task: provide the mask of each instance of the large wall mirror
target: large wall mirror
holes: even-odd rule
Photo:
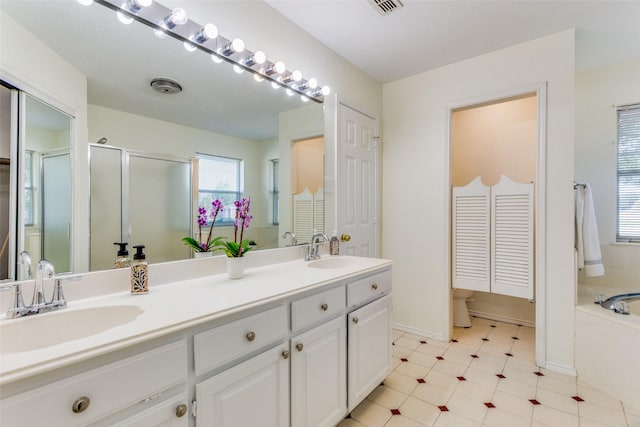
[[[75,263],[68,247],[55,240],[56,253],[63,254],[55,271],[83,272],[112,268],[116,250],[113,242],[126,241],[130,244],[145,244],[150,263],[188,258],[192,255],[179,239],[197,226],[193,212],[198,205],[199,168],[203,158],[226,159],[238,162],[239,193],[251,197],[253,220],[247,235],[262,249],[288,245],[292,241],[281,238],[284,232],[296,230],[295,194],[300,182],[311,182],[315,202],[313,228],[323,232],[322,177],[304,178],[305,170],[322,171],[323,157],[322,141],[302,156],[294,149],[300,142],[324,137],[323,104],[303,101],[299,96],[287,96],[282,88],[276,90],[268,83],[257,83],[250,73],[235,74],[229,63],[216,64],[203,51],[189,52],[177,40],[157,38],[151,29],[136,22],[126,26],[119,22],[114,12],[97,4],[86,7],[74,0],[54,1],[2,0],[0,10],[87,77],[87,114],[88,140],[77,142],[89,146],[91,176],[78,175],[73,165],[86,160],[69,158],[69,141],[38,155],[43,174],[50,174],[47,180],[62,187],[75,179],[90,179],[90,200],[83,200],[64,190],[70,204],[89,206],[90,236],[67,240],[87,245],[88,262]],[[0,226],[0,243],[16,229],[13,248],[8,244],[1,260],[4,269],[2,278],[15,279],[17,253],[27,249],[26,240],[18,236],[37,232],[13,217],[2,215],[10,220]],[[163,77],[178,82],[183,91],[173,94],[153,90],[151,80]],[[14,155],[3,150],[2,183],[9,192],[9,167]],[[47,254],[48,237],[40,233],[40,254],[32,248],[34,261]],[[216,225],[218,235],[231,235],[232,227]],[[212,188],[231,192],[226,182],[212,182]],[[30,149],[25,144],[17,149],[15,155],[24,156]],[[140,234],[135,223],[144,224],[148,228]],[[11,210],[8,195],[2,209]],[[312,168],[294,162],[310,162],[316,166]],[[59,220],[77,221],[70,215]],[[118,208],[108,200],[118,200]],[[67,235],[74,229],[67,224]],[[21,199],[27,197],[21,188]],[[55,130],[62,136],[65,130]],[[163,220],[156,224],[148,220]]]

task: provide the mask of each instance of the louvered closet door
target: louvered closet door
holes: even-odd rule
[[[492,265],[491,274],[491,292],[522,298],[533,299],[534,288],[533,283],[533,270],[534,266],[533,257],[533,183],[525,184],[517,183],[502,175],[500,182],[492,187],[492,226],[493,232],[491,238]]]
[[[452,232],[453,244],[453,287],[458,288],[489,292],[490,288],[490,188],[481,183],[480,176],[465,187],[454,187],[452,191],[453,228]]]

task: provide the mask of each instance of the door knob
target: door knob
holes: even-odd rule
[[[351,238],[352,237],[348,234],[342,234],[341,237],[341,241],[344,242],[349,242]]]

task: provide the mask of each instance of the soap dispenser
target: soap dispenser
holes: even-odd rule
[[[146,255],[143,253],[144,245],[135,245],[136,252],[133,257],[133,261],[131,263],[131,293],[135,295],[148,293],[148,265],[146,259]]]
[[[330,245],[330,255],[339,255],[339,241],[336,230],[332,230],[332,236],[330,240],[329,247]]]
[[[128,243],[124,242],[119,243],[114,243],[114,245],[119,245],[119,249],[116,256],[114,266],[115,264],[115,268],[124,268],[130,266],[130,262],[129,253],[127,249]]]

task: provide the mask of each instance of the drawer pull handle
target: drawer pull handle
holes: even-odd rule
[[[246,335],[246,337],[249,342],[253,342],[255,340],[256,336],[254,332],[252,331]]]
[[[353,321],[354,324],[358,324],[359,320],[358,317],[353,317],[352,321]]]
[[[327,311],[328,309],[328,304],[324,303],[320,305],[320,307],[322,311]]]
[[[85,396],[84,396],[77,399],[73,402],[72,409],[73,413],[81,413],[83,412],[89,407],[90,403],[90,398]]]
[[[288,359],[290,354],[288,350],[287,352],[286,350],[282,352],[282,358],[286,360],[287,359]]]
[[[296,345],[296,349],[299,351],[302,351],[304,347],[303,344],[304,343],[299,343]]]
[[[371,286],[372,290],[374,290],[374,291],[378,289],[378,287],[377,283],[373,283]]]
[[[179,418],[183,416],[187,413],[187,409],[188,409],[186,404],[181,404],[177,406],[175,412],[177,417]]]

